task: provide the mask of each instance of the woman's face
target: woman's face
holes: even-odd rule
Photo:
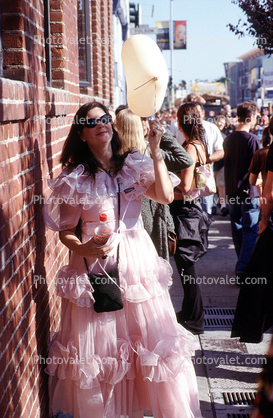
[[[110,145],[112,138],[113,134],[112,130],[112,126],[111,122],[104,124],[99,119],[106,114],[103,109],[97,107],[88,111],[86,116],[86,120],[89,119],[95,119],[98,123],[93,128],[85,126],[82,131],[80,137],[83,141],[87,142],[88,146],[92,153],[112,146]]]
[[[219,118],[216,120],[216,124],[220,130],[224,129],[225,125],[225,118]]]
[[[142,120],[142,122],[144,137],[146,137],[149,133],[149,123],[147,119],[146,120]]]

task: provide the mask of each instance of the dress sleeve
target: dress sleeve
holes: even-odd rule
[[[79,179],[82,175],[84,171],[84,166],[79,166],[70,173],[65,170],[55,179],[47,181],[52,191],[51,195],[47,198],[43,207],[43,215],[46,226],[52,230],[59,231],[73,228],[77,225],[81,215],[81,211],[85,198],[83,193],[79,191],[80,186]]]
[[[128,200],[132,198],[136,199],[140,199],[146,192],[149,188],[155,181],[154,167],[152,158],[146,156],[136,151],[129,154],[126,159],[123,168],[123,174],[121,184],[121,189],[124,193],[126,199]],[[174,188],[180,183],[180,179],[173,173],[169,172],[169,175]]]

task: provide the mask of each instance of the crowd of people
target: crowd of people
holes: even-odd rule
[[[58,359],[48,364],[46,371],[49,375],[50,416],[76,418],[95,416],[103,418],[132,417],[139,418],[151,412],[155,418],[201,418],[196,378],[191,360],[197,345],[195,336],[204,332],[204,313],[201,290],[196,281],[187,279],[197,277],[196,262],[207,252],[209,227],[219,204],[222,216],[230,216],[233,241],[238,259],[235,270],[240,290],[232,332],[232,336],[240,337],[241,342],[259,342],[265,329],[273,324],[271,277],[273,271],[268,246],[272,236],[270,218],[273,206],[273,118],[260,114],[263,125],[262,146],[257,134],[257,105],[251,100],[238,105],[236,111],[226,104],[213,121],[206,121],[203,98],[192,93],[178,108],[158,111],[152,120],[134,115],[125,104],[114,110],[96,102],[86,103],[76,114],[61,155],[62,173],[49,183],[53,193],[43,210],[46,226],[59,232],[60,240],[71,252],[69,264],[60,270],[57,291],[62,298],[62,312],[61,327],[50,342],[49,357]],[[108,276],[118,263],[119,281],[114,284],[121,292],[125,308],[98,313],[94,309],[94,290],[89,279],[89,273],[98,275],[103,272]],[[177,235],[177,244],[174,259],[185,291],[180,312],[174,312],[169,293],[171,278],[168,238],[170,230]],[[197,199],[189,199],[195,180],[196,168],[207,164],[213,167],[217,193]],[[250,290],[244,285],[245,278],[260,271],[268,276],[267,290],[259,288],[257,309],[261,309],[259,321],[251,321],[253,314],[253,293],[257,292],[257,287]],[[119,238],[110,244],[98,247],[93,237],[101,213],[107,214],[108,223]],[[255,271],[250,266],[254,252],[263,253],[262,262],[255,258]],[[260,197],[266,197],[260,209]],[[258,234],[266,239],[257,241]],[[77,233],[80,224],[81,240]],[[73,363],[63,360],[73,358]]]

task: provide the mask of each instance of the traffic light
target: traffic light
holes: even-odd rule
[[[130,22],[131,23],[133,23],[135,27],[138,27],[139,25],[139,5],[137,5],[133,3],[130,2],[129,4]]]
[[[168,88],[171,89],[173,88],[172,79],[172,78],[173,77],[169,76]]]

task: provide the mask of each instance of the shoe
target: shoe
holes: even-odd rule
[[[229,213],[229,209],[227,207],[223,207],[221,210],[221,216],[224,217],[228,215]]]
[[[246,343],[259,344],[263,339],[263,334],[261,337],[247,336],[241,336],[239,340],[242,343]]]

